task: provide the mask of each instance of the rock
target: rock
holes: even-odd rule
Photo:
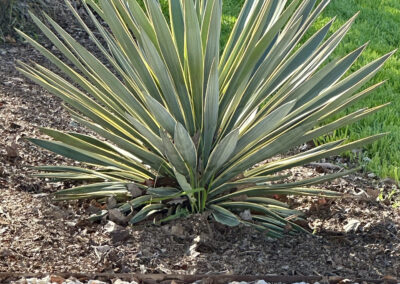
[[[242,219],[246,221],[250,221],[252,220],[252,216],[250,210],[244,210],[244,211],[239,214],[239,215]]]
[[[186,252],[186,255],[190,256],[194,258],[198,256],[199,255],[201,254],[195,250],[199,247],[198,246],[200,241],[200,236],[197,236],[197,237],[193,239],[193,243]]]
[[[133,183],[131,183],[127,185],[127,188],[130,193],[131,194],[133,198],[138,197],[142,195],[143,195],[143,193],[141,189],[136,185]]]
[[[346,233],[348,233],[352,231],[355,232],[357,231],[361,223],[359,220],[355,219],[350,219],[347,224],[347,225],[344,226],[344,229]]]
[[[7,153],[7,157],[14,158],[18,157],[19,154],[18,149],[18,145],[14,142],[12,143],[10,144],[12,145],[7,145],[6,144],[5,149]]]
[[[65,224],[71,227],[75,227],[77,224],[77,222],[72,221],[69,221],[65,222]]]
[[[376,174],[372,173],[369,173],[367,176],[370,178],[376,178]]]
[[[258,280],[253,284],[269,284],[264,280]]]
[[[123,227],[118,225],[112,221],[108,221],[104,226],[104,230],[109,233],[114,232],[112,231],[122,230],[123,228]]]
[[[143,274],[145,274],[147,271],[146,267],[144,267],[146,266],[141,264],[140,267],[140,272]]]
[[[109,220],[110,220],[120,225],[124,226],[127,224],[127,220],[126,216],[117,209],[110,209],[108,212],[108,216]]]
[[[107,200],[107,207],[108,209],[112,209],[116,207],[117,205],[117,201],[115,197],[114,196],[110,196]]]
[[[170,233],[173,235],[180,237],[184,236],[185,232],[184,228],[182,227],[184,226],[177,224],[179,225],[173,225],[170,230]]]
[[[125,241],[130,238],[130,234],[128,230],[117,230],[110,233],[111,239],[113,243],[116,243]]]
[[[129,281],[125,281],[118,279],[114,281],[113,284],[137,284],[139,283],[135,281],[127,282]]]

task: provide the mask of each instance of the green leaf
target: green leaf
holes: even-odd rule
[[[162,197],[175,196],[180,194],[181,192],[180,190],[172,187],[159,187],[155,188],[148,188],[147,190],[147,194],[153,195],[158,197]]]
[[[239,132],[238,128],[230,133],[216,145],[210,156],[208,163],[205,170],[204,177],[204,181],[207,182],[210,177],[230,158],[236,147],[238,140]]]
[[[211,148],[217,127],[218,117],[219,96],[219,92],[218,71],[217,61],[214,61],[212,65],[207,85],[205,100],[204,122],[203,129],[204,136],[203,155],[203,161],[208,161],[209,156]]]
[[[184,192],[192,192],[192,188],[190,184],[187,182],[186,177],[177,171],[175,169],[174,173],[177,180],[180,186]]]
[[[160,130],[160,135],[163,142],[163,146],[164,152],[167,157],[169,162],[180,172],[184,173],[184,174],[188,173],[188,168],[187,168],[183,159],[181,155],[174,145],[166,132],[162,130]]]
[[[172,115],[169,113],[167,109],[156,100],[149,96],[146,97],[146,98],[148,106],[151,112],[156,119],[156,120],[164,129],[168,131],[169,134],[173,135],[174,133],[175,126],[176,122]]]
[[[237,216],[228,210],[220,206],[216,205],[210,205],[210,209],[212,210],[212,214],[216,221],[224,225],[226,225],[232,227],[236,226],[240,224],[240,222]]]
[[[183,1],[184,11],[185,42],[185,66],[187,66],[189,80],[194,109],[195,122],[197,130],[201,128],[203,112],[203,81],[204,77],[203,54],[202,50],[200,28],[193,1]]]
[[[179,123],[177,123],[175,127],[174,140],[175,146],[182,156],[184,160],[188,165],[190,169],[194,172],[197,170],[197,151],[194,144],[192,139],[189,134],[183,126]]]
[[[154,214],[164,209],[165,207],[165,205],[161,204],[151,204],[144,206],[141,210],[132,217],[129,222],[130,224],[134,224],[144,220],[145,219]]]

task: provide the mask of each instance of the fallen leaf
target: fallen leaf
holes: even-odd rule
[[[53,275],[51,275],[50,278],[50,282],[53,283],[61,284],[65,282],[65,279],[59,276]]]
[[[378,197],[380,193],[379,190],[374,189],[370,188],[368,188],[368,190],[367,188],[365,192],[366,198],[366,200],[374,201],[377,200]]]
[[[105,245],[103,246],[93,246],[94,250],[95,253],[98,258],[100,259],[110,250],[110,246],[109,245]]]

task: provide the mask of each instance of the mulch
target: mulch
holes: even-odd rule
[[[29,46],[22,44],[9,44],[0,47],[0,157],[0,273],[132,273],[166,275],[184,275],[215,274],[252,276],[263,275],[306,277],[347,277],[367,279],[380,279],[400,276],[400,210],[392,207],[391,200],[378,201],[378,195],[387,196],[397,185],[390,179],[381,180],[372,175],[360,172],[333,181],[320,186],[346,193],[350,197],[333,200],[305,197],[288,199],[291,205],[306,212],[308,225],[315,235],[298,235],[277,240],[266,238],[249,227],[241,226],[230,228],[222,226],[208,219],[208,215],[197,215],[160,226],[145,222],[134,227],[122,228],[117,235],[107,229],[108,219],[97,223],[89,223],[86,218],[96,210],[96,204],[89,201],[53,202],[50,197],[51,192],[71,186],[64,183],[48,183],[30,176],[32,166],[47,164],[62,164],[71,165],[76,163],[38,148],[27,141],[27,137],[44,138],[38,128],[45,127],[88,133],[85,129],[73,122],[59,100],[25,78],[14,69],[16,59],[26,62],[33,60],[48,67],[48,62]],[[307,178],[338,170],[315,165],[308,167],[298,167],[290,170],[292,180]],[[332,160],[321,161],[322,166],[331,163],[346,167],[352,166],[345,158],[337,157]],[[69,24],[70,30],[81,35],[79,27]]]

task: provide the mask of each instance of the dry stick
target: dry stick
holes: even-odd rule
[[[72,277],[85,281],[94,279],[103,280],[119,279],[127,281],[136,281],[140,283],[170,283],[173,281],[176,283],[192,283],[199,280],[204,280],[204,283],[213,284],[221,284],[236,281],[244,281],[249,282],[259,280],[264,280],[267,282],[278,283],[291,283],[303,281],[306,282],[312,282],[321,281],[324,283],[338,283],[346,279],[351,279],[351,281],[361,283],[361,282],[374,283],[398,283],[397,279],[390,277],[386,277],[382,279],[356,279],[349,277],[337,277],[309,276],[270,276],[230,275],[194,275],[142,274],[116,273],[54,273],[53,275],[66,279]],[[41,278],[46,277],[49,273],[24,273],[0,272],[0,283],[8,283],[9,281],[16,280],[23,278]]]

